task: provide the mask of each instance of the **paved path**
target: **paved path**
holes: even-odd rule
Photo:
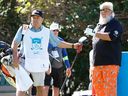
[[[14,87],[10,86],[0,86],[0,96],[16,96],[15,94],[15,90],[16,91]]]
[[[16,96],[16,94],[14,93],[0,93],[0,96]]]
[[[16,96],[15,93],[16,91],[14,87],[10,86],[6,80],[5,80],[3,75],[2,74],[0,70],[0,96]]]

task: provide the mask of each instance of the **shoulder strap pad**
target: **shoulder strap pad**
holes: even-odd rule
[[[24,24],[23,23],[22,28],[23,28],[22,33],[23,34],[28,30],[29,26],[30,25]]]

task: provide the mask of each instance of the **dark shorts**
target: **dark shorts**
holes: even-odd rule
[[[51,85],[51,81],[53,78],[53,86],[59,88],[61,88],[62,82],[63,84],[64,72],[64,68],[62,67],[63,68],[55,69],[57,68],[52,68],[52,71],[50,75],[47,75],[46,73],[45,78],[45,84],[44,82],[45,86],[50,86]]]

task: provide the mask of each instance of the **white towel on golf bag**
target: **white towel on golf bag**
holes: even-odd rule
[[[16,77],[15,75],[16,81],[16,89],[19,91],[26,91],[32,86],[33,82],[30,77],[29,75],[24,68],[20,65],[19,64],[19,69],[17,68],[15,68]]]

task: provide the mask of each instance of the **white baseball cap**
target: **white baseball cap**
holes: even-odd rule
[[[100,5],[100,9],[103,9],[105,7],[111,10],[112,12],[113,10],[113,4],[110,2],[105,2]]]
[[[50,25],[50,30],[60,30],[59,25],[58,23],[54,22]]]

